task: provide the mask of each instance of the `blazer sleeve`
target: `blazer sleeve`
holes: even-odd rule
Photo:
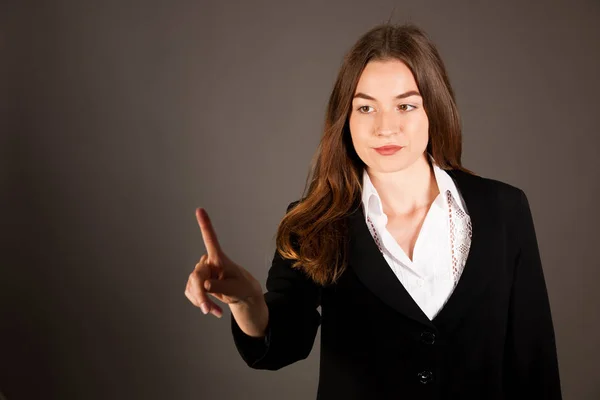
[[[282,258],[276,249],[268,274],[266,285],[267,291],[264,295],[269,311],[269,319],[265,338],[254,338],[247,335],[241,330],[235,319],[231,316],[231,327],[235,345],[243,360],[252,368],[257,369],[276,370],[308,357],[312,349],[321,320],[321,316],[317,309],[320,303],[320,286],[313,282],[302,270],[292,267],[292,261]],[[287,207],[289,211],[297,202],[293,202]]]
[[[555,336],[549,300],[532,216],[528,200],[524,192],[519,189],[517,206],[514,212],[513,234],[517,244],[517,251],[510,300],[506,347],[506,393],[510,399],[524,399],[535,398],[551,400],[562,399]]]

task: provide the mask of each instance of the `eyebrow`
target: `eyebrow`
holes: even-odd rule
[[[412,90],[407,92],[400,94],[395,97],[395,99],[401,99],[412,96],[417,96],[421,97],[420,93],[418,91]],[[361,98],[374,101],[377,100],[373,97],[361,92],[359,92],[354,95],[354,98]]]

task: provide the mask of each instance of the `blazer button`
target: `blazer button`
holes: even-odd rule
[[[424,331],[421,335],[421,341],[426,344],[431,345],[433,345],[435,342],[435,334],[432,332],[428,331]]]
[[[420,382],[423,384],[427,384],[431,382],[433,379],[433,373],[430,371],[422,371],[417,374]]]

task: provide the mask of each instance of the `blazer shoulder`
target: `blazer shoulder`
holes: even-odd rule
[[[456,177],[462,185],[462,189],[472,192],[480,199],[486,201],[488,205],[492,205],[497,208],[507,212],[514,211],[526,197],[524,191],[520,188],[510,183],[494,178],[476,175],[461,171],[454,172]]]
[[[492,193],[494,193],[498,199],[502,201],[519,199],[524,190],[514,185],[507,182],[492,178],[488,177],[479,177],[482,181],[482,185],[486,185]]]

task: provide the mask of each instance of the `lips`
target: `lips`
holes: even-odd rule
[[[403,148],[403,147],[395,145],[388,145],[380,147],[374,149],[380,154],[386,156],[395,154],[397,152]]]
[[[376,148],[375,149],[379,151],[386,151],[397,150],[402,148],[401,146],[392,145],[388,145]]]

